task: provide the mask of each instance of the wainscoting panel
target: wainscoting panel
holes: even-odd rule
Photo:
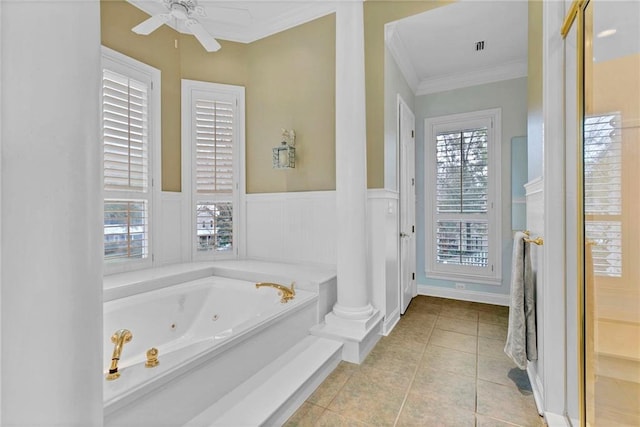
[[[336,224],[339,219],[336,212],[336,199],[334,191],[316,192],[253,194],[246,196],[246,255],[250,258],[278,261],[332,265],[336,265]],[[367,215],[367,280],[373,305],[381,311],[384,316],[383,330],[386,335],[399,319],[398,226],[398,193],[379,189],[368,190]]]
[[[246,196],[246,253],[249,258],[253,258],[292,262],[299,262],[336,265],[335,242],[336,233],[335,226],[337,220],[335,191],[317,192],[253,194]]]
[[[544,409],[544,392],[543,388],[544,368],[544,314],[543,309],[544,305],[543,260],[543,254],[544,246],[539,246],[531,244],[532,266],[533,272],[536,282],[536,314],[537,324],[536,324],[538,351],[538,360],[534,362],[529,362],[527,370],[533,390],[536,403],[539,412],[542,413]],[[526,208],[527,228],[530,232],[533,238],[544,235],[544,182],[542,178],[538,178],[531,181],[525,185],[526,197]]]
[[[156,222],[157,230],[155,235],[159,244],[156,245],[157,251],[155,255],[155,265],[158,266],[187,261],[183,259],[182,247],[184,240],[184,233],[188,233],[188,230],[183,230],[182,212],[183,208],[182,205],[183,201],[182,193],[174,192],[162,192],[159,210],[159,221]]]
[[[371,288],[373,305],[381,311],[384,317],[383,326],[383,334],[387,335],[393,328],[400,318],[399,263],[399,244],[398,213],[399,193],[380,189],[368,191],[367,221],[368,225],[368,267],[367,280]]]

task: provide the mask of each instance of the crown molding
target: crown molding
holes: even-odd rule
[[[394,59],[409,86],[414,93],[415,94],[419,87],[420,81],[413,65],[409,58],[410,56],[406,47],[399,35],[395,23],[390,23],[385,26],[385,42],[389,51]]]
[[[527,66],[527,59],[514,61],[492,67],[466,72],[430,78],[421,81],[415,93],[418,96],[434,93],[495,82],[505,80],[526,77],[528,73]]]
[[[248,40],[244,43],[250,43],[258,40],[303,24],[336,12],[336,3],[332,1],[315,1],[306,3],[304,8],[294,9],[285,14],[282,14],[274,19],[263,23],[255,28],[251,37],[247,37]]]

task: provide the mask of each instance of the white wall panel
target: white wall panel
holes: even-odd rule
[[[160,216],[155,223],[158,228],[155,235],[158,240],[157,244],[156,263],[157,266],[177,263],[184,261],[182,252],[184,241],[184,233],[189,233],[188,228],[184,229],[182,214],[182,193],[172,192],[162,192],[160,203],[158,210]]]
[[[538,360],[533,362],[529,362],[527,370],[534,393],[535,400],[539,411],[543,411],[544,393],[543,381],[544,375],[544,354],[545,338],[544,297],[544,273],[543,254],[544,246],[539,246],[531,244],[532,268],[536,282],[536,316],[537,322],[536,326],[538,351]],[[532,238],[543,236],[544,230],[544,182],[542,178],[538,178],[525,184],[526,196],[526,208],[527,228],[530,232]]]
[[[247,240],[246,255],[251,258],[335,265],[336,261],[335,254],[335,226],[337,219],[336,214],[335,191],[325,192],[275,193],[246,195]]]
[[[283,224],[284,200],[281,198],[272,198],[262,197],[255,198],[251,196],[247,196],[246,205],[246,253],[248,257],[253,258],[280,260],[286,259],[283,250],[285,246],[283,242]]]
[[[398,320],[400,315],[399,288],[399,263],[398,192],[382,190],[369,190],[368,197],[367,221],[368,225],[368,274],[367,279],[371,290],[372,304],[384,314],[383,333],[388,334]]]
[[[336,265],[336,226],[337,220],[335,191],[315,192],[253,194],[246,196],[246,251],[247,257],[268,260],[332,265]],[[385,333],[391,329],[399,317],[398,264],[398,192],[376,189],[368,191],[367,214],[367,285],[372,304],[385,315]]]

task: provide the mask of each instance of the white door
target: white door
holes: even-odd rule
[[[412,298],[417,295],[417,288],[415,275],[416,271],[415,210],[416,209],[415,186],[415,119],[414,115],[402,98],[398,95],[398,118],[399,154],[400,216],[399,226],[400,252],[400,292],[401,314],[404,314]]]

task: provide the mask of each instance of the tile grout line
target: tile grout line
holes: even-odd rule
[[[431,336],[435,328],[437,322],[437,318],[429,333],[426,341],[422,350],[420,357],[413,373],[402,402],[399,409],[393,424],[393,427],[396,427],[409,395],[412,386],[415,380],[418,371],[420,367],[420,363],[426,351],[426,348],[431,338]],[[439,313],[437,317],[439,319]]]

